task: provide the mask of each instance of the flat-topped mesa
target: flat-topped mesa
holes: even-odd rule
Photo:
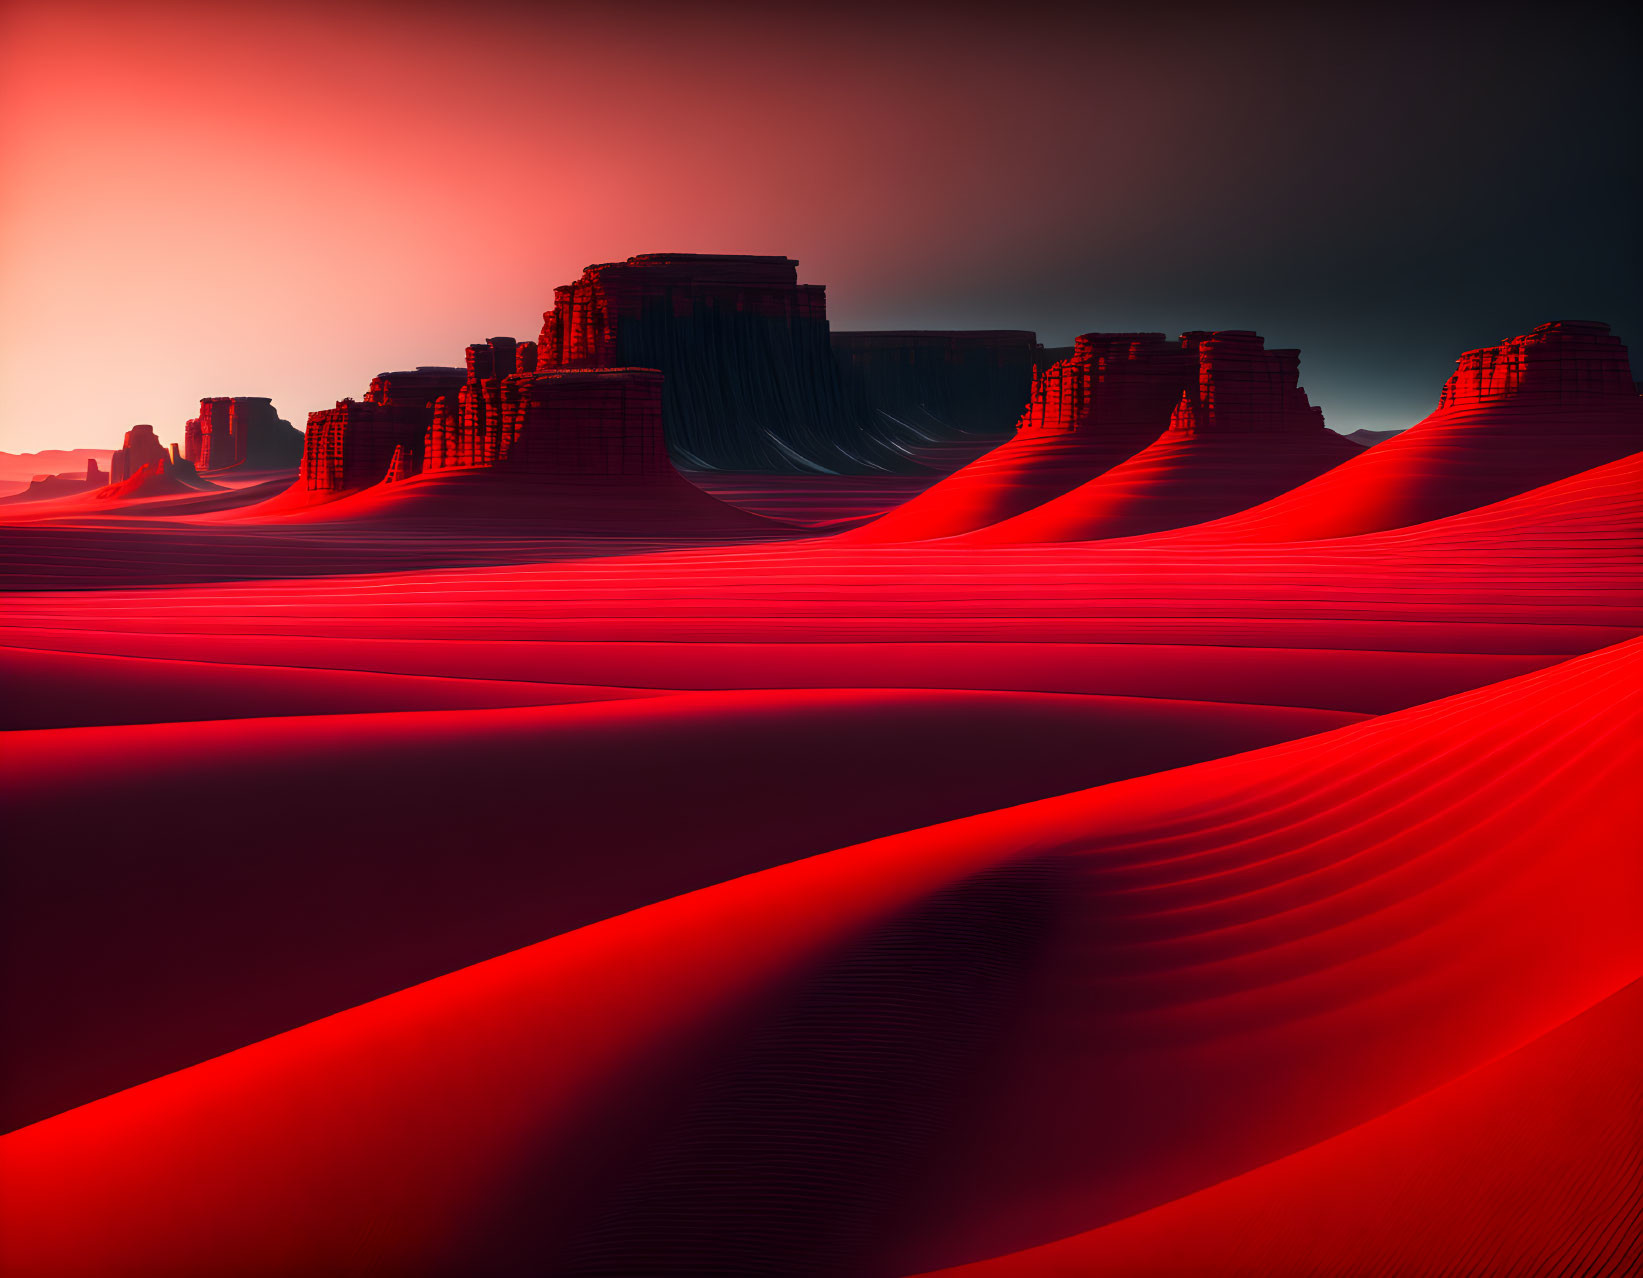
[[[172,454],[159,440],[151,424],[140,424],[134,426],[124,434],[122,447],[111,455],[110,484],[118,484],[131,477],[144,466],[158,463],[162,469],[168,469],[171,464]]]
[[[1260,335],[1242,329],[1183,335],[1183,349],[1197,348],[1197,380],[1182,395],[1171,416],[1170,430],[1173,434],[1212,435],[1307,433],[1325,430],[1322,410],[1310,404],[1304,390],[1298,384],[1300,351],[1293,349],[1266,349]]]
[[[1634,407],[1637,395],[1626,348],[1605,323],[1585,321],[1556,321],[1539,325],[1529,333],[1461,354],[1439,397],[1438,412],[1519,406],[1540,411],[1553,406],[1601,410],[1617,406]]]
[[[434,412],[434,405],[443,395],[455,393],[466,381],[466,369],[437,366],[419,366],[413,370],[383,372],[373,378],[363,400],[343,399],[332,409],[310,412],[306,442],[299,471],[298,486],[316,493],[339,493],[375,484],[385,478],[397,451],[403,448],[402,474],[414,474],[421,466],[424,443]]]
[[[545,313],[538,355],[539,368],[644,367],[664,373],[664,416],[670,453],[682,464],[707,469],[864,473],[920,469],[908,456],[879,435],[867,411],[847,396],[831,351],[824,286],[797,283],[797,262],[785,257],[657,253],[587,267],[580,280],[555,289],[553,310]]]
[[[1048,362],[1034,332],[1021,330],[925,331],[833,331],[830,344],[848,393],[869,411],[918,438],[935,440],[956,435],[1002,436],[1017,422],[1032,393],[1035,374]]]
[[[217,471],[241,465],[248,469],[284,469],[299,464],[305,446],[302,434],[277,414],[270,399],[263,397],[211,397],[200,400],[200,416],[186,423],[184,456],[201,472]]]
[[[1194,346],[1200,334],[1187,334],[1177,341],[1168,340],[1163,333],[1091,333],[1076,337],[1072,356],[1045,369],[1036,379],[1030,401],[1017,426],[1017,438],[1097,432],[1110,435],[1140,434],[1152,439],[1168,425],[1172,411],[1198,372]]]

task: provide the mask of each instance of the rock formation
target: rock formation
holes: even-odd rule
[[[418,457],[427,456],[415,468],[442,469],[493,464],[501,459],[503,435],[502,382],[515,375],[535,373],[537,345],[508,337],[496,337],[466,349],[466,376],[456,385],[445,389],[432,406],[424,444],[418,451]]]
[[[439,399],[454,395],[468,380],[468,370],[438,366],[420,366],[413,370],[380,373],[373,378],[363,400],[343,399],[333,409],[310,412],[297,487],[316,494],[339,494],[383,481],[397,453],[401,453],[401,477],[421,470],[425,440]]]
[[[701,469],[860,473],[919,470],[918,464],[882,436],[863,407],[846,394],[831,350],[824,286],[797,283],[797,261],[783,257],[657,253],[587,267],[579,281],[555,289],[554,308],[545,314],[538,355],[540,367],[646,367],[664,373],[664,416],[670,453],[680,464]]]
[[[95,458],[87,459],[85,471],[36,475],[24,491],[0,499],[0,503],[13,504],[50,500],[82,494],[102,488],[108,483],[108,477]]]
[[[1185,390],[1171,417],[1170,431],[1190,435],[1309,433],[1325,428],[1321,410],[1311,405],[1298,383],[1299,350],[1293,349],[1265,349],[1263,338],[1247,330],[1224,330],[1210,333],[1183,335],[1183,347],[1195,346],[1198,362],[1196,382]]]
[[[1000,436],[1019,420],[1032,392],[1034,376],[1043,362],[1043,349],[1032,332],[1013,330],[991,331],[865,331],[832,333],[831,347],[849,395],[882,421],[893,437],[899,435],[914,443],[967,435]]]
[[[1422,523],[1499,501],[1643,450],[1643,401],[1637,394],[1625,346],[1601,322],[1550,322],[1493,346],[1463,353],[1441,392],[1437,409],[1421,422],[1340,467],[1237,518],[1220,521],[1205,535],[1256,540],[1306,540],[1355,535]]]
[[[122,447],[113,454],[110,471],[110,484],[118,484],[131,477],[141,468],[157,462],[164,468],[170,464],[172,455],[158,439],[151,424],[138,424],[125,433]]]
[[[200,415],[186,424],[184,455],[202,474],[242,465],[246,470],[286,469],[298,464],[304,451],[304,437],[288,422],[278,417],[270,399],[258,397],[212,397],[200,400]]]
[[[494,339],[468,348],[468,376],[456,394],[441,394],[430,409],[428,430],[418,447],[392,434],[401,424],[387,420],[385,405],[348,402],[315,417],[302,481],[285,494],[244,512],[251,517],[415,527],[437,522],[445,526],[517,533],[611,536],[765,536],[782,526],[717,500],[682,477],[669,459],[663,424],[663,374],[650,368],[536,368],[533,344]],[[319,502],[301,483],[331,463],[341,485]],[[317,450],[340,440],[340,463]]]
[[[1258,334],[1240,329],[1182,335],[1180,355],[1195,361],[1195,368],[1172,411],[1169,428],[1139,453],[1045,504],[979,531],[966,540],[994,542],[1044,542],[1097,539],[1153,533],[1215,519],[1266,501],[1360,454],[1360,446],[1325,427],[1321,410],[1311,404],[1298,382],[1299,352],[1293,349],[1267,349]],[[1156,402],[1138,397],[1133,401],[1140,420]]]
[[[1162,333],[1087,333],[1076,339],[1072,356],[1043,370],[1036,378],[1030,399],[1013,438],[850,537],[861,540],[915,540],[963,534],[1016,515],[1063,494],[1144,449],[1168,427],[1173,409],[1196,378],[1198,332],[1170,342]]]
[[[1637,396],[1626,348],[1602,322],[1561,321],[1539,325],[1528,334],[1504,340],[1497,345],[1463,353],[1440,396],[1437,412],[1509,408],[1522,417],[1569,407],[1582,412],[1600,408],[1607,403],[1634,409]]]

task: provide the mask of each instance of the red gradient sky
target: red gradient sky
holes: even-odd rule
[[[1446,26],[1406,30],[1381,18],[1176,9],[1158,19],[1092,11],[1075,21],[1030,8],[879,7],[839,12],[769,6],[579,6],[83,4],[9,3],[0,26],[0,448],[113,447],[130,424],[150,421],[169,442],[205,395],[267,394],[295,424],[389,368],[459,362],[465,343],[498,333],[533,338],[553,289],[591,262],[660,250],[784,253],[801,259],[801,278],[826,284],[835,327],[1029,327],[1054,344],[1090,328],[1251,327],[1303,351],[1303,379],[1337,428],[1405,425],[1430,408],[1454,354],[1554,317],[1607,319],[1636,340],[1636,172],[1613,115],[1637,97],[1609,68],[1625,46],[1616,9],[1552,38],[1491,7]],[[1540,101],[1527,126],[1500,117],[1528,83]],[[1563,145],[1524,150],[1547,131]]]

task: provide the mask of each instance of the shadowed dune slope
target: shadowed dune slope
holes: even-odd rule
[[[1016,436],[862,528],[841,534],[844,542],[912,542],[954,536],[1008,519],[1063,495],[1136,455],[1154,441],[1167,423],[1167,416],[1154,429],[1084,436],[1025,434]]]
[[[318,504],[293,503],[293,499],[309,497],[294,487],[288,495],[223,516],[238,522],[284,524],[317,523],[416,528],[445,525],[527,533],[604,533],[623,536],[665,534],[730,535],[781,530],[782,524],[726,503],[697,487],[675,472],[622,476],[522,477],[501,469],[477,468],[434,471],[391,483],[383,483]]]
[[[1320,426],[1316,431],[1255,434],[1196,435],[1171,430],[1136,456],[1063,495],[1016,516],[967,535],[964,540],[978,543],[1079,541],[1139,535],[1200,523],[1242,510],[1284,493],[1363,452],[1358,445]]]
[[[37,1124],[0,1140],[4,1263],[28,1274],[902,1274],[995,1257],[1106,1225],[1328,1141],[1545,1035],[1643,976],[1643,869],[1637,864],[1639,644],[1631,643],[1480,690],[1312,738],[908,833],[789,864],[661,902],[446,976]]]
[[[267,665],[238,665],[215,660],[185,661],[0,647],[0,681],[8,691],[0,706],[0,731],[290,716],[350,714],[392,711],[493,708],[605,700],[654,695],[651,690],[589,685],[394,674]]]
[[[953,1278],[1301,1278],[1322,1274],[1385,1278],[1415,1274],[1509,1274],[1535,1278],[1624,1278],[1643,1264],[1643,1071],[1643,983],[1637,982],[1507,1056],[1340,1136],[1208,1189],[1088,1234],[1013,1255],[941,1272]]]
[[[11,735],[3,787],[7,833],[0,911],[4,971],[32,975],[4,989],[0,1033],[9,1044],[0,1116],[11,1127],[494,954],[664,897],[860,839],[1330,729],[1358,718],[1338,712],[1037,694],[835,690],[701,694],[556,707],[144,725]]]
[[[1626,349],[1601,324],[1565,323],[1544,324],[1527,335],[1463,355],[1442,393],[1438,409],[1408,430],[1267,503],[1193,531],[1200,538],[1217,540],[1296,541],[1350,536],[1419,524],[1489,504],[1615,461],[1643,449],[1643,404],[1631,375]]]

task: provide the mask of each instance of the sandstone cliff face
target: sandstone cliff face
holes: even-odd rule
[[[1196,348],[1197,380],[1185,390],[1171,417],[1170,430],[1176,434],[1203,435],[1262,433],[1304,433],[1325,430],[1322,411],[1310,404],[1298,381],[1300,351],[1293,349],[1265,349],[1264,339],[1250,331],[1226,330],[1182,336],[1183,351]]]
[[[200,415],[186,424],[184,455],[201,472],[217,471],[240,465],[248,469],[283,469],[299,464],[304,448],[303,434],[278,415],[269,399],[261,397],[212,397],[200,400]]]
[[[654,370],[614,368],[593,370],[550,370],[518,373],[502,382],[503,437],[499,466],[510,473],[533,476],[652,476],[672,473],[663,426],[663,375]]]
[[[1042,371],[1034,383],[1031,399],[1017,425],[1017,436],[1053,436],[1095,432],[1105,435],[1141,433],[1154,438],[1169,422],[1170,414],[1197,375],[1196,345],[1203,335],[1191,332],[1172,342],[1161,333],[1087,333],[1076,338],[1071,357]]]
[[[1578,321],[1543,323],[1527,334],[1507,339],[1496,345],[1462,353],[1439,398],[1438,412],[1519,407],[1535,411],[1551,411],[1563,407],[1598,410],[1618,408],[1617,421],[1623,421],[1638,399],[1626,348],[1604,323]]]
[[[881,432],[914,445],[970,435],[1001,436],[1018,421],[1029,399],[1045,350],[1030,331],[1001,330],[993,331],[864,331],[832,333],[831,347],[848,394],[881,421]]]
[[[142,467],[157,463],[163,468],[170,466],[171,454],[159,440],[152,425],[140,423],[125,433],[122,447],[112,455],[109,483],[118,484],[133,476]]]
[[[797,262],[783,257],[683,254],[649,254],[588,267],[579,281],[555,289],[554,308],[545,314],[538,349],[539,367],[645,367],[664,374],[664,416],[670,453],[680,464],[705,469],[859,473],[918,470],[917,464],[878,432],[866,410],[846,394],[831,352],[823,286],[797,283]]]
[[[341,493],[383,481],[397,452],[401,453],[400,477],[420,471],[425,440],[437,403],[443,395],[452,395],[465,384],[467,370],[440,366],[420,366],[416,369],[382,373],[373,378],[363,400],[344,399],[331,409],[310,413],[297,486],[315,493]]]
[[[518,476],[652,475],[671,472],[662,426],[662,374],[650,369],[535,369],[530,344],[504,347],[493,341],[469,348],[471,374],[454,407],[442,398],[427,436],[423,473],[488,466]],[[496,377],[503,354],[513,357],[514,371]]]
[[[456,384],[446,389],[432,405],[424,442],[418,447],[419,469],[443,469],[494,464],[501,456],[502,421],[501,388],[503,380],[519,372],[535,371],[535,343],[521,343],[510,337],[496,337],[467,347],[464,374]]]
[[[969,535],[975,542],[1056,542],[1142,535],[1214,520],[1260,504],[1361,454],[1361,446],[1326,428],[1321,410],[1311,405],[1298,383],[1299,351],[1267,348],[1254,332],[1229,330],[1183,334],[1176,353],[1189,364],[1188,383],[1170,414],[1170,426],[1142,450],[1056,498]]]

